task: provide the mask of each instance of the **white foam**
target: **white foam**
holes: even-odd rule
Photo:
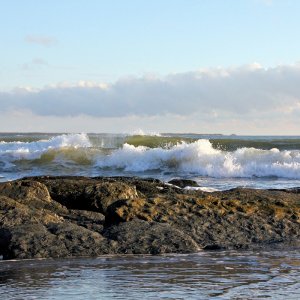
[[[142,146],[136,147],[125,143],[122,148],[109,152],[98,151],[94,147],[90,149],[85,149],[83,153],[84,158],[88,157],[94,167],[101,168],[109,168],[115,171],[119,170],[132,173],[144,172],[156,170],[155,172],[170,172],[184,175],[199,176],[206,176],[218,178],[257,177],[267,177],[274,176],[282,178],[300,179],[300,150],[285,150],[279,151],[278,149],[264,150],[253,148],[240,148],[232,152],[214,149],[209,140],[201,139],[192,143],[183,142],[169,148],[150,148]],[[58,150],[66,148],[71,148],[75,151],[75,155],[72,151],[71,159],[75,156],[74,163],[79,163],[76,155],[82,153],[81,148],[87,148],[92,147],[90,140],[86,134],[68,134],[54,137],[47,140],[42,140],[34,142],[0,142],[0,158],[1,170],[7,171],[13,168],[18,160],[26,159],[28,160],[40,158],[45,153],[52,150]],[[61,161],[69,158],[62,156]]]
[[[275,176],[285,178],[289,178],[300,179],[300,150],[288,150],[280,151],[277,149],[263,150],[252,148],[241,148],[233,152],[222,151],[213,148],[209,140],[201,139],[197,141],[189,144],[184,142],[176,145],[169,149],[155,148],[149,148],[142,146],[136,147],[125,143],[122,148],[115,151],[108,156],[99,158],[96,165],[101,168],[106,167],[122,169],[126,171],[137,172],[142,172],[152,170],[173,171],[202,176],[207,176],[219,178],[240,177],[254,177]]]
[[[71,147],[74,148],[91,147],[91,144],[87,135],[85,134],[65,134],[53,137],[48,140],[42,140],[34,142],[0,142],[0,153],[1,157],[7,165],[8,168],[10,165],[9,161],[24,159],[36,159],[40,157],[44,153],[50,150],[55,150],[63,148],[67,148]]]
[[[146,136],[161,136],[161,134],[157,132],[151,131],[145,131],[141,129],[136,129],[138,130],[134,130],[131,134],[128,135],[132,135],[135,136],[133,135]]]
[[[188,190],[190,190],[195,191],[193,190],[198,190],[206,192],[214,192],[219,190],[215,188],[202,186],[203,187],[192,187],[188,186],[183,189]]]

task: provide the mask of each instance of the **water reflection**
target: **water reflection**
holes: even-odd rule
[[[285,251],[251,252],[231,251],[205,252],[189,255],[143,256],[122,256],[79,259],[11,261],[0,262],[0,294],[4,294],[6,299],[137,299],[141,298],[150,299],[258,299],[264,298],[281,299],[288,296],[288,299],[300,299],[300,255],[298,249]]]

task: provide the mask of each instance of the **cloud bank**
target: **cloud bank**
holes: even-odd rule
[[[172,74],[162,78],[153,76],[123,78],[111,84],[97,84],[83,81],[75,85],[64,84],[48,87],[38,90],[20,88],[7,92],[0,92],[0,112],[4,114],[19,111],[26,111],[36,116],[45,117],[75,118],[81,116],[87,116],[95,119],[104,118],[137,118],[146,120],[169,118],[188,121],[193,120],[194,124],[213,122],[220,128],[230,128],[236,126],[241,126],[253,128],[253,123],[263,127],[266,119],[276,124],[282,123],[281,133],[284,129],[284,123],[288,123],[287,130],[293,126],[293,130],[300,130],[299,120],[300,114],[300,64],[278,66],[274,68],[266,69],[257,64],[246,66],[235,68],[226,68],[208,69],[192,72]]]

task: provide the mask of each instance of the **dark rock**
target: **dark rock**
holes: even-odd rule
[[[122,182],[103,182],[94,184],[85,188],[84,194],[86,202],[89,206],[91,210],[95,210],[105,214],[108,206],[115,202],[119,200],[128,199],[133,199],[137,197],[137,192],[135,186],[131,186]]]
[[[199,187],[198,183],[197,182],[193,180],[183,179],[173,179],[168,182],[168,183],[179,187],[181,188],[190,187]]]
[[[129,185],[120,181],[116,181],[111,179],[103,179],[97,180],[90,178],[68,178],[47,178],[49,177],[40,179],[43,184],[47,187],[52,198],[54,200],[65,206],[69,209],[73,209],[88,210],[103,213],[106,211],[107,207],[115,201],[122,199],[130,199],[138,196],[135,185]]]
[[[56,211],[62,213],[67,210],[62,206],[58,202],[52,201],[51,197],[47,188],[44,184],[37,181],[31,180],[20,180],[16,181],[2,183],[0,185],[0,196],[6,196],[17,201],[17,202],[33,208],[40,209],[48,209],[52,211]]]
[[[128,222],[122,223],[117,226],[108,227],[104,234],[107,238],[118,241],[118,247],[117,252],[121,253],[136,254],[145,253],[152,254],[192,252],[199,251],[200,249],[196,242],[186,234],[166,223],[148,222],[136,219]]]
[[[4,259],[19,258],[34,258],[57,257],[86,256],[94,256],[108,253],[107,243],[106,239],[99,234],[71,223],[55,223],[46,225],[38,224],[26,224],[10,229],[11,239],[9,244],[5,245]]]
[[[217,244],[212,244],[210,245],[205,245],[203,248],[203,250],[221,250],[225,248]]]
[[[103,231],[103,227],[105,219],[105,217],[103,214],[91,211],[77,210],[69,210],[69,213],[64,215],[63,216],[65,220],[68,220],[78,225],[86,228],[93,231],[101,233]]]
[[[23,258],[94,256],[105,254],[125,253],[154,254],[174,252],[184,253],[205,250],[234,249],[246,249],[260,247],[276,247],[280,245],[299,244],[300,232],[300,196],[299,189],[289,190],[256,190],[239,188],[221,192],[208,193],[196,191],[185,191],[154,179],[143,179],[132,177],[87,178],[83,177],[50,177],[44,176],[17,180],[12,182],[0,183],[0,254],[4,259]],[[175,185],[184,186],[183,180]],[[190,187],[191,181],[185,182]]]

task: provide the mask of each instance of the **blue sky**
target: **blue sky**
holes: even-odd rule
[[[9,94],[13,106],[5,105],[1,128],[19,130],[24,128],[23,123],[12,124],[14,115],[18,115],[18,119],[31,120],[43,118],[49,123],[53,122],[52,118],[64,115],[72,120],[67,127],[44,126],[39,129],[45,131],[52,129],[74,131],[92,130],[97,131],[119,131],[124,125],[112,129],[113,117],[132,118],[124,120],[124,124],[132,124],[126,129],[131,130],[144,127],[148,130],[160,130],[151,126],[152,121],[142,117],[164,118],[157,123],[169,130],[178,131],[207,129],[194,117],[192,124],[185,120],[183,125],[176,127],[179,118],[187,118],[188,113],[181,115],[179,110],[172,111],[165,108],[164,113],[157,111],[150,115],[146,112],[147,103],[134,95],[124,103],[121,94],[116,99],[106,98],[106,102],[112,101],[114,107],[123,106],[126,113],[114,116],[110,111],[102,112],[113,108],[101,104],[103,94],[94,96],[95,107],[103,113],[92,114],[88,111],[69,114],[66,109],[65,114],[33,109],[31,96],[33,92],[41,94],[41,100],[36,100],[48,107],[60,102],[59,91],[65,99],[70,95],[69,104],[86,92],[84,100],[96,86],[101,89],[106,83],[116,95],[120,86],[119,81],[126,81],[128,90],[137,89],[138,79],[155,78],[167,83],[169,87],[173,84],[184,87],[185,81],[176,81],[168,78],[177,75],[187,80],[198,76],[186,76],[194,72],[204,72],[223,77],[221,72],[231,74],[244,67],[249,71],[240,72],[241,79],[248,75],[257,63],[266,72],[264,82],[268,81],[270,70],[276,72],[283,71],[286,66],[294,81],[297,82],[300,57],[300,20],[299,16],[300,1],[284,0],[129,0],[97,0],[55,0],[49,1],[17,0],[0,1],[1,6],[0,17],[0,101],[7,101]],[[285,107],[298,107],[297,83],[294,87],[285,86],[270,100],[270,105],[282,94]],[[217,132],[223,128],[224,133],[236,132],[237,123],[230,125],[224,123],[209,129]],[[243,91],[238,85],[242,83],[248,95],[248,83],[235,77],[234,89],[242,91],[238,101],[243,108]],[[258,133],[259,129],[254,126],[249,115],[249,124],[239,127],[240,133]],[[280,133],[295,134],[300,128],[294,123],[283,125]],[[203,95],[211,93],[197,89],[189,102],[196,101],[201,107]],[[170,106],[173,100],[168,98],[178,87],[174,90],[155,90],[154,95],[161,94]],[[137,101],[145,103],[145,111],[133,109],[131,114],[127,109],[131,102],[135,109]],[[14,90],[26,87],[26,100],[14,99],[20,96]],[[213,115],[221,113],[219,100],[211,110]],[[55,99],[45,95],[49,88],[56,89]],[[138,93],[139,97],[151,93],[151,87],[147,86],[147,92]],[[238,115],[231,115],[227,121],[238,120]],[[231,101],[230,91],[226,90],[227,97],[224,101]],[[27,131],[37,127],[33,120]],[[224,89],[212,97],[221,98]],[[81,128],[75,118],[83,118]],[[257,82],[256,88],[261,88],[259,80],[250,79]],[[276,116],[273,110],[269,118],[273,120]],[[211,87],[217,90],[219,86],[214,83]],[[288,75],[282,80],[288,84]],[[270,123],[270,131],[261,133],[272,133],[272,127]],[[104,130],[95,128],[100,124]],[[97,125],[86,126],[89,122]],[[185,97],[177,97],[180,102]],[[264,89],[259,96],[266,94]],[[170,122],[166,123],[166,118],[170,118]],[[144,89],[139,82],[139,89]],[[23,105],[26,101],[31,104]]]

